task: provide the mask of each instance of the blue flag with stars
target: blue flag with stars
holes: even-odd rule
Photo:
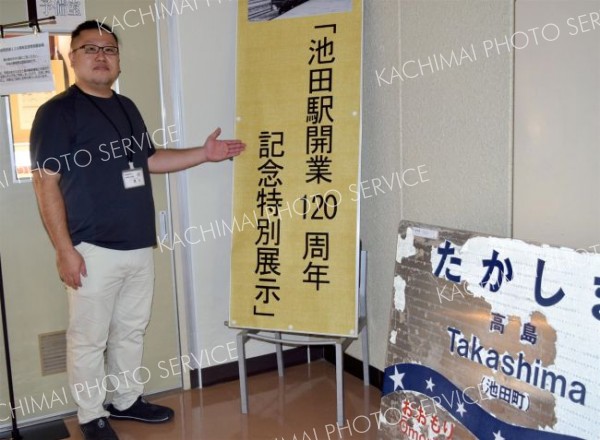
[[[399,363],[386,368],[384,373],[383,396],[399,391],[420,393],[431,398],[438,397],[437,401],[461,424],[480,440],[584,440],[577,437],[537,430],[506,423],[493,416],[472,400],[468,402],[460,399],[438,399],[442,396],[460,396],[463,392],[444,376],[431,368],[419,364],[407,363]]]

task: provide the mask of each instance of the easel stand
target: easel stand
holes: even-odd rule
[[[337,424],[340,426],[344,425],[344,413],[343,354],[346,349],[356,338],[343,337],[335,338],[329,338],[317,335],[302,335],[312,337],[310,341],[293,340],[293,336],[288,339],[284,337],[290,335],[280,332],[275,332],[274,337],[260,334],[264,330],[247,330],[237,333],[237,346],[241,399],[241,413],[248,414],[248,400],[247,377],[245,350],[245,345],[248,340],[252,339],[274,344],[276,349],[276,356],[279,376],[283,377],[284,370],[282,345],[297,346],[326,345],[335,345],[336,359],[336,383],[337,405]],[[359,294],[359,316],[358,331],[361,339],[363,364],[363,379],[365,387],[369,385],[369,361],[368,338],[366,292],[367,251],[361,251],[360,258]],[[319,338],[319,340],[311,340],[315,338]]]

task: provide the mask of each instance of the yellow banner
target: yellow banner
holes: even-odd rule
[[[233,243],[230,325],[234,327],[330,335],[357,336],[357,302],[358,208],[356,186],[359,176],[361,91],[362,0],[256,1],[239,0],[238,21],[237,100],[237,136],[248,144],[247,151],[235,160]]]

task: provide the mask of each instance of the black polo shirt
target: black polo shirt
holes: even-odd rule
[[[61,173],[60,186],[66,207],[68,227],[74,246],[83,241],[106,248],[120,250],[132,250],[156,245],[154,205],[147,159],[156,152],[141,115],[134,103],[129,98],[115,94],[110,98],[100,98],[86,94],[74,85],[39,107],[32,126],[30,143],[32,170],[43,168],[53,173]],[[143,168],[145,186],[125,189],[122,173],[129,168],[128,154],[135,168]]]

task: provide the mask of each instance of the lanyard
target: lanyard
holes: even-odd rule
[[[104,117],[112,126],[121,140],[122,143],[123,137],[120,131],[117,126],[114,122],[104,110],[95,102],[93,98],[86,93],[81,90],[77,85],[73,86],[76,87],[93,105]],[[114,93],[115,97],[127,119],[130,129],[132,139],[134,136],[133,124],[130,117],[119,97],[118,94]],[[126,149],[126,155],[129,165],[130,169],[133,169],[133,154],[130,149]]]

